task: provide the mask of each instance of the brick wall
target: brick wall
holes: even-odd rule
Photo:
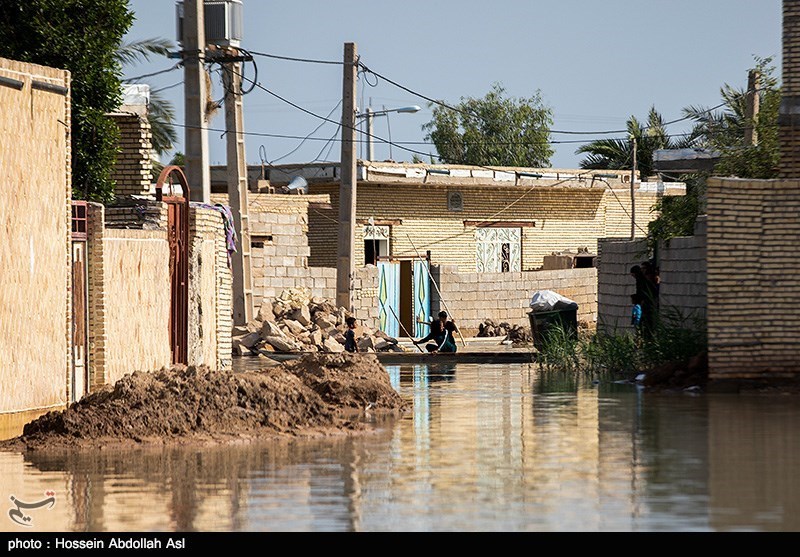
[[[150,195],[151,175],[153,169],[151,157],[151,134],[150,125],[145,117],[132,113],[112,113],[107,115],[116,123],[120,130],[119,151],[112,175],[116,183],[114,192],[118,196],[141,195]]]
[[[424,256],[429,249],[434,264],[456,265],[462,273],[475,270],[476,260],[475,226],[463,221],[502,220],[534,222],[533,227],[522,227],[521,264],[522,271],[541,269],[544,256],[556,252],[586,247],[595,254],[599,237],[630,237],[630,194],[621,189],[614,192],[597,184],[593,187],[573,188],[558,187],[529,189],[441,187],[433,188],[420,184],[382,185],[369,183],[358,186],[356,219],[365,223],[371,216],[377,224],[388,222],[391,228],[390,253],[393,257]],[[310,247],[310,265],[335,267],[337,256],[338,185],[314,185],[312,192],[329,194],[332,209],[308,211],[308,240]],[[637,192],[636,207],[637,237],[644,236],[648,222],[657,216],[650,210],[663,192],[654,190]],[[364,224],[358,224],[355,231],[355,266],[364,265]],[[463,211],[448,211],[448,194],[451,190],[462,193]]]
[[[110,228],[130,228],[155,230],[166,229],[168,220],[166,204],[153,200],[128,197],[117,197],[113,205],[106,206],[105,213],[105,224]]]
[[[596,262],[598,270],[598,312],[597,325],[599,330],[612,334],[616,332],[631,330],[631,302],[630,297],[635,291],[635,283],[629,272],[631,267],[638,264],[647,259],[647,248],[645,239],[632,241],[616,239],[604,239],[599,242],[599,250]]]
[[[6,359],[0,369],[0,432],[22,433],[4,428],[4,419],[25,411],[27,419],[68,403],[68,379],[71,368],[71,285],[70,218],[71,196],[70,169],[70,84],[69,71],[0,58],[0,75],[7,80],[0,88],[0,220],[4,234],[0,247],[0,277],[3,285],[0,298],[0,349]],[[64,88],[64,92],[34,88],[34,82]]]
[[[228,256],[223,217],[221,213],[215,210],[198,207],[192,203],[190,213],[189,317],[188,363],[193,364],[205,364],[214,369],[230,369],[232,364],[232,272],[228,264]]]
[[[96,229],[93,239],[102,241],[101,250],[90,248],[90,279],[95,287],[90,293],[89,305],[90,311],[90,384],[94,386],[115,382],[128,372],[156,370],[171,363],[169,251],[166,230],[107,229],[102,230],[102,238],[98,238]],[[97,341],[102,336],[102,349],[91,341]],[[92,298],[91,293],[100,294],[100,298]]]
[[[659,296],[661,307],[674,309],[690,324],[695,318],[705,322],[707,310],[707,248],[707,220],[705,216],[699,216],[695,225],[694,235],[689,237],[674,238],[659,247],[658,261],[662,283]]]
[[[668,243],[662,243],[658,250],[658,262],[661,280],[660,295],[660,306],[674,316],[680,316],[688,328],[702,323],[706,316],[706,217],[699,217],[692,237],[672,238]],[[600,247],[597,261],[598,271],[598,328],[610,333],[632,330],[630,323],[631,303],[630,297],[635,291],[635,283],[630,274],[630,268],[648,259],[646,240],[629,241],[612,239],[600,240]]]
[[[782,85],[778,135],[780,156],[779,171],[780,177],[788,179],[796,178],[800,173],[800,32],[800,0],[783,0],[782,69]]]
[[[596,268],[502,273],[461,273],[456,265],[431,265],[431,274],[439,291],[432,284],[431,293],[431,311],[433,315],[445,309],[457,322],[463,334],[469,336],[477,333],[479,324],[487,319],[528,327],[531,296],[538,290],[552,290],[578,303],[578,319],[593,325],[596,319],[597,305],[597,272]]]
[[[794,271],[797,261],[797,247],[800,243],[800,182],[793,180],[750,180],[715,178],[708,181],[708,273],[709,371],[711,380],[797,379],[800,373],[800,281]]]

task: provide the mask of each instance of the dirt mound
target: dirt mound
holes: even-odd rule
[[[50,412],[26,425],[21,436],[1,444],[0,448],[46,449],[67,446],[94,446],[112,443],[217,440],[255,436],[291,434],[317,434],[356,430],[365,426],[364,416],[400,414],[409,406],[391,385],[386,371],[373,354],[308,354],[297,360],[260,370],[238,373],[215,371],[203,366],[175,366],[154,372],[136,372],[126,375],[115,384],[106,386],[59,412]]]

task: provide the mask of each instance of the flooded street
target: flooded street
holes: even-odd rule
[[[541,373],[533,364],[460,364],[442,368],[419,365],[387,366],[394,387],[414,404],[411,413],[364,436],[274,442],[223,447],[84,451],[62,456],[0,452],[0,494],[5,502],[0,529],[8,532],[243,531],[494,531],[621,532],[644,531],[800,531],[800,395],[644,394],[633,386],[579,380]],[[26,510],[26,527],[11,519],[12,497],[27,502],[42,501],[52,491],[55,504]]]

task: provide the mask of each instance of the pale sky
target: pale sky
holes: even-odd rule
[[[455,104],[463,97],[483,97],[496,82],[504,86],[509,97],[528,98],[538,92],[554,114],[553,131],[620,131],[631,114],[643,121],[652,105],[669,121],[683,117],[682,108],[691,105],[710,107],[721,103],[720,89],[725,83],[744,88],[755,57],[773,57],[778,78],[781,70],[781,0],[497,0],[490,2],[471,0],[406,0],[402,2],[335,0],[243,0],[244,34],[241,46],[250,51],[289,57],[342,62],[344,43],[355,42],[362,62],[373,71],[423,96]],[[247,162],[306,163],[316,159],[340,161],[340,146],[336,125],[305,113],[257,87],[244,98],[245,132],[311,138],[307,140],[246,135]],[[338,122],[341,116],[342,66],[306,63],[256,56],[259,85],[311,112]],[[423,126],[432,116],[426,100],[373,76],[358,83],[359,112],[371,104],[374,111],[418,104],[422,111],[375,118],[373,135],[392,140],[391,158],[409,162],[414,154],[399,147],[405,142],[424,142]],[[129,0],[136,19],[126,40],[162,37],[175,40],[175,2],[168,0]],[[579,143],[554,144],[553,168],[578,168],[582,156],[574,154]],[[125,78],[170,68],[177,60],[160,59],[125,68]],[[225,164],[225,140],[213,131],[209,132],[210,164]],[[182,68],[142,80],[156,88],[182,83]],[[184,122],[182,84],[162,92],[176,107],[179,124]],[[585,142],[598,137],[618,137],[622,134],[574,135],[553,133],[552,141]],[[390,146],[375,142],[375,159],[390,158]],[[210,128],[225,128],[222,109],[210,122]],[[435,152],[432,145],[406,144],[413,151]],[[222,97],[220,79],[214,74],[213,97]],[[686,132],[686,122],[669,126],[670,133]],[[183,150],[183,129],[179,128],[178,151]],[[253,65],[247,64],[246,75],[253,79]]]

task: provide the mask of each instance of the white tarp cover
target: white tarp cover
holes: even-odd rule
[[[561,310],[564,309],[577,309],[579,304],[551,290],[541,290],[535,292],[531,299],[530,306],[533,312]]]

